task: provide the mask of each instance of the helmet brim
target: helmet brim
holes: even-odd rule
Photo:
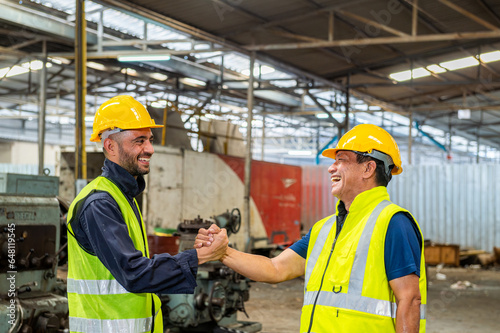
[[[330,149],[325,149],[322,153],[323,156],[334,159],[336,158],[336,153],[341,150],[346,151],[355,151],[351,149],[347,149],[329,148]],[[393,175],[397,175],[402,173],[403,172],[403,168],[395,165],[391,171],[392,176]]]

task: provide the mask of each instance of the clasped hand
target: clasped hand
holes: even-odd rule
[[[225,256],[228,245],[228,238],[226,230],[219,228],[216,224],[212,224],[208,229],[200,228],[195,240],[194,248],[196,249],[198,256],[198,263],[201,264],[208,261],[221,260]]]

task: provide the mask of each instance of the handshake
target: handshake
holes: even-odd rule
[[[213,261],[218,260],[222,261],[226,255],[228,248],[228,238],[227,234],[226,229],[220,229],[216,224],[212,224],[208,229],[203,228],[199,229],[198,234],[196,237],[194,247],[196,249],[198,257],[198,265],[202,264],[208,261]]]

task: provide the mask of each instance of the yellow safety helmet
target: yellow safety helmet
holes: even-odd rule
[[[119,129],[126,130],[131,129],[154,128],[160,128],[164,125],[156,125],[154,121],[145,107],[131,96],[125,95],[118,95],[103,103],[96,112],[93,125],[93,132],[89,141],[96,142],[100,142],[102,133],[108,130]]]
[[[357,152],[374,158],[383,161],[387,169],[392,163],[394,166],[390,174],[395,175],[399,174],[403,171],[400,152],[396,142],[390,134],[380,127],[372,124],[361,124],[354,127],[342,136],[337,145],[336,148],[323,150],[322,154],[323,156],[335,159],[337,151],[344,150]]]

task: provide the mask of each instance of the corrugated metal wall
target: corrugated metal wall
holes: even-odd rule
[[[500,165],[454,165],[404,166],[404,172],[400,175],[394,176],[388,187],[393,202],[409,210],[419,222],[425,238],[436,242],[457,244],[463,247],[470,247],[492,251],[493,246],[500,246]],[[317,221],[335,212],[335,199],[330,192],[330,182],[329,175],[325,166],[307,166],[303,168],[302,222],[306,231]]]
[[[441,165],[419,166],[406,166],[402,174],[394,177],[388,187],[393,202],[409,210],[418,221],[424,234],[424,238],[437,242],[458,244],[462,247],[470,247],[492,251],[493,246],[500,246],[500,165],[475,165]]]
[[[0,173],[13,173],[24,174],[37,175],[38,173],[38,165],[36,164],[16,164],[4,163],[0,163]],[[55,175],[55,166],[51,165],[47,166],[46,164],[44,167],[49,169],[50,170],[50,174],[51,176]]]

